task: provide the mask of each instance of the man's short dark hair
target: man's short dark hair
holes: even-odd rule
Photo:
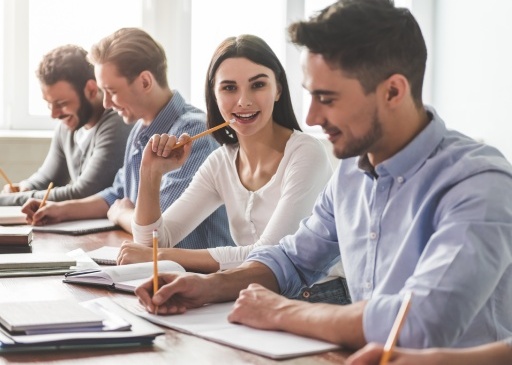
[[[81,47],[74,45],[65,45],[54,49],[45,55],[39,65],[36,75],[42,85],[53,85],[60,81],[65,81],[70,83],[79,95],[83,95],[83,91],[88,80],[95,80],[94,69],[93,65],[87,60],[87,52]]]
[[[318,13],[307,21],[296,22],[289,27],[289,34],[293,43],[307,48],[310,52],[322,55],[327,62],[340,69],[359,80],[366,93],[374,92],[380,83],[394,74],[400,74],[408,78],[413,99],[418,106],[422,105],[422,91],[427,55],[425,42],[418,24],[408,9],[395,7],[392,0],[341,0]]]

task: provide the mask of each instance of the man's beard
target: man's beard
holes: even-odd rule
[[[333,152],[337,159],[344,159],[353,157],[360,156],[368,152],[368,151],[375,142],[381,138],[383,134],[382,126],[379,120],[376,112],[375,112],[369,131],[363,136],[358,139],[351,141],[351,143],[346,145],[344,149],[338,151],[335,147]]]
[[[82,127],[89,122],[94,113],[94,109],[91,103],[87,100],[83,94],[82,92],[80,95],[80,106],[77,112],[78,124],[76,130],[80,129]]]

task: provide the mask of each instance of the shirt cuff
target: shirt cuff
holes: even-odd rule
[[[133,237],[135,242],[146,245],[151,245],[152,241],[153,230],[157,229],[161,226],[162,220],[161,215],[157,221],[149,225],[141,225],[137,224],[133,219],[131,223]],[[159,243],[163,242],[159,239]],[[158,245],[161,247],[163,245]]]
[[[280,294],[288,297],[293,296],[298,293],[302,286],[303,286],[298,273],[289,259],[279,245],[275,246],[260,246],[253,249],[245,261],[257,261],[269,267],[277,279],[280,290]]]

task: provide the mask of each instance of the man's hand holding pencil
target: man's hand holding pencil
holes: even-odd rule
[[[57,223],[62,220],[59,214],[59,210],[56,203],[52,202],[47,202],[48,197],[53,186],[53,182],[50,182],[48,187],[42,200],[36,199],[29,199],[22,207],[22,212],[26,214],[26,219],[27,223],[36,226],[40,226],[44,225]]]
[[[58,203],[49,201],[41,208],[42,199],[36,199],[32,198],[27,201],[22,207],[22,211],[26,216],[26,220],[28,224],[35,226],[41,226],[45,225],[58,223],[62,221],[61,215],[61,210],[58,206]]]

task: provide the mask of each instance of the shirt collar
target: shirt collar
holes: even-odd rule
[[[407,178],[411,176],[424,164],[427,159],[442,141],[446,132],[446,127],[444,121],[439,117],[434,108],[426,106],[427,113],[431,116],[431,120],[423,130],[405,147],[390,158],[377,165],[373,171],[369,166],[371,166],[366,155],[359,158],[359,167],[367,173],[371,174],[374,177],[379,176],[390,175],[393,177],[400,177]]]
[[[185,101],[178,91],[173,90],[173,96],[157,115],[153,121],[147,126],[140,125],[140,129],[135,140],[135,143],[143,148],[154,134],[159,134],[163,131],[168,131],[173,124],[178,120],[183,113],[183,109],[185,106]]]

